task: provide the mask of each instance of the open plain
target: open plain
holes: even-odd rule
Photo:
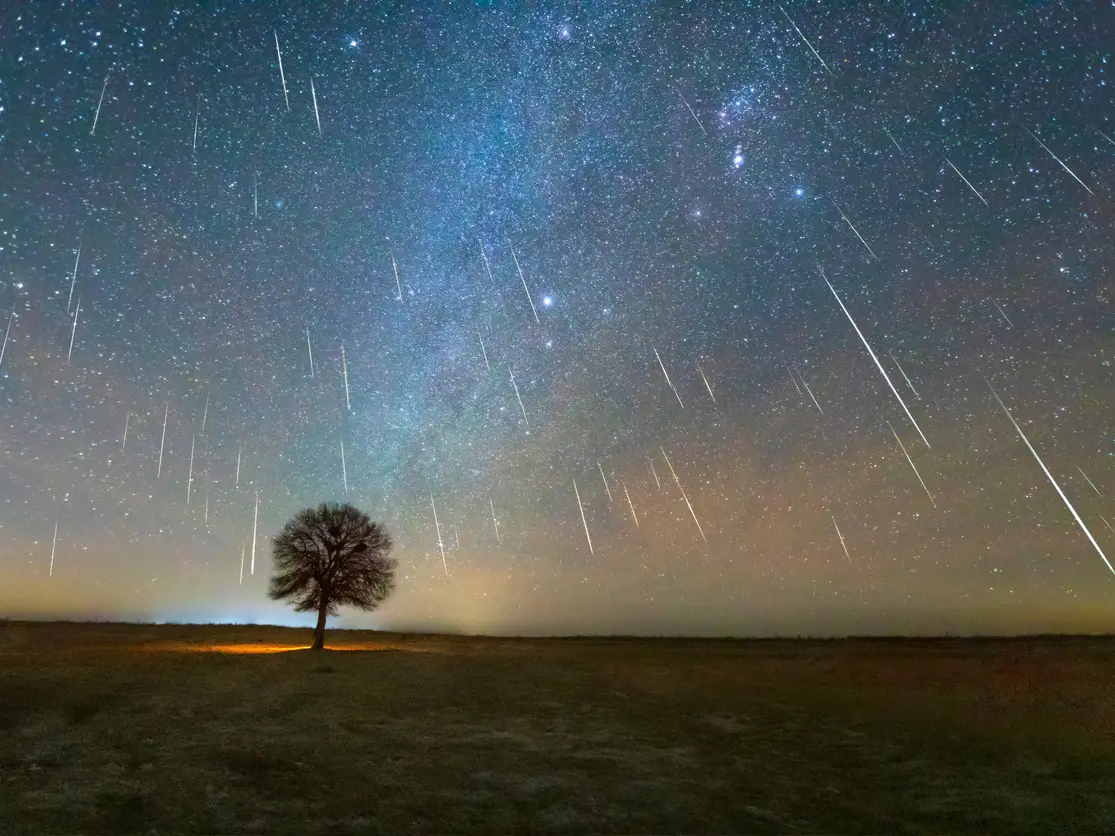
[[[310,631],[268,627],[106,625],[11,622],[0,624],[0,819],[11,834],[84,833],[574,833],[727,832],[970,833],[1110,832],[1115,829],[1115,643],[1110,638],[754,640],[594,639],[505,639],[329,631],[325,653],[306,652]]]

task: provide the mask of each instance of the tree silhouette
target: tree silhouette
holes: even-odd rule
[[[365,514],[349,504],[323,503],[316,508],[304,509],[288,522],[272,542],[276,573],[270,580],[269,597],[274,600],[289,600],[297,612],[318,612],[312,650],[323,650],[326,617],[337,614],[339,606],[354,606],[367,611],[376,609],[394,588],[394,576],[397,562],[388,555],[392,545],[389,535]]]

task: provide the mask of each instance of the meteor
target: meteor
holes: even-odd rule
[[[161,477],[161,472],[165,442],[165,438],[169,408],[169,402],[167,402],[164,413],[164,421],[161,438],[160,447],[158,467],[157,478]]]
[[[661,490],[661,483],[655,469],[652,461],[647,457],[648,464],[653,477],[659,490]]]
[[[871,255],[873,259],[878,260],[878,258],[874,252],[857,230],[838,204],[833,199],[832,203],[842,217]]]
[[[1025,435],[1022,430],[996,392],[990,382],[985,378],[990,390],[1035,459],[1087,537],[1114,576],[1115,569],[1110,562],[1084,522]]]
[[[797,380],[789,366],[789,365],[784,363],[787,371],[800,397],[804,398],[804,394],[801,389],[797,381]]]
[[[604,473],[601,462],[598,459],[598,468],[601,476],[604,483],[609,502],[613,502],[613,498],[611,493],[610,488]]]
[[[130,412],[126,416],[126,420],[123,437],[121,450],[124,450],[126,446],[126,441],[127,435],[130,419]]]
[[[343,344],[342,342],[341,349],[344,383],[346,395],[346,404],[349,411],[351,412],[351,405],[349,393],[349,387],[347,373],[347,363]]]
[[[850,564],[850,555],[846,546],[845,541],[841,533],[837,524],[834,515],[832,521],[837,534],[847,559]]]
[[[75,259],[75,263],[73,271],[67,306],[67,314],[69,313],[72,302],[74,289],[76,282],[76,276],[78,269],[82,247],[82,243],[79,239],[79,245]]]
[[[517,259],[513,246],[509,238],[508,243],[519,275],[536,321],[536,325],[541,323],[531,295]]]
[[[0,362],[1,364],[5,353],[9,338],[11,326],[14,319],[14,310],[10,315],[8,324],[5,333],[3,343],[0,347]]]
[[[996,308],[1009,327],[1013,327],[1013,325],[1001,307],[993,300],[991,300],[993,304]]]
[[[236,469],[235,480],[235,487],[238,488],[239,476],[240,474],[241,464],[242,444],[238,442],[238,452]]]
[[[95,114],[94,122],[90,134],[95,136],[95,129],[97,125],[106,88],[107,88],[107,82],[109,78],[109,74],[106,74],[98,103]]]
[[[680,98],[706,137],[709,135],[703,125],[700,121],[693,109],[685,98],[679,85],[675,82]]]
[[[902,375],[911,391],[915,396],[916,398],[920,399],[920,396],[913,386],[911,381],[904,371],[899,362],[893,354],[888,349],[888,353],[894,363]]]
[[[76,330],[80,308],[80,298],[79,296],[75,310],[73,325],[67,360],[67,364],[70,364],[72,356],[72,351],[76,334]]]
[[[529,424],[521,396],[519,391],[512,371],[509,364],[508,369],[513,387],[522,413],[527,430],[529,433]]]
[[[639,522],[625,483],[621,479],[621,484],[623,487],[624,493],[626,498],[635,524],[638,529],[639,525]]]
[[[240,568],[239,585],[242,586],[243,580],[243,572],[245,559],[246,547],[246,543],[242,543],[242,553],[241,557]]]
[[[902,148],[897,142],[888,129],[884,127],[883,129],[886,134],[891,141],[900,152],[904,152]]]
[[[934,508],[936,508],[936,504],[934,499],[913,462],[903,443],[891,424],[888,420],[888,427],[890,427],[895,438],[914,472],[930,500]]]
[[[52,547],[48,577],[52,576],[53,566],[56,550],[58,527],[58,520],[56,516],[56,523],[53,536]]]
[[[686,494],[675,471],[666,454],[664,448],[659,447],[674,479],[688,507],[705,543],[708,542],[702,527]]]
[[[489,500],[495,534],[497,539],[497,543],[501,544],[502,543],[499,530],[498,520],[495,513],[493,500],[492,502],[491,497]]]
[[[193,141],[192,154],[196,159],[196,149],[198,129],[200,110],[200,93],[197,100],[197,107],[195,113],[195,123],[193,135]]]
[[[258,524],[259,495],[256,491],[255,512],[253,525],[252,548],[250,571],[251,575],[254,576],[254,566],[255,562]]]
[[[959,175],[964,182],[979,199],[983,202],[985,206],[989,206],[989,204],[979,191],[975,189],[975,188],[951,161],[945,158],[946,163]]]
[[[314,378],[315,376],[312,352],[312,348],[308,326],[305,329],[309,358],[309,362],[311,374],[311,378]]]
[[[258,173],[253,173],[253,184],[254,188],[253,195],[253,212],[254,216],[258,221]]]
[[[700,364],[698,362],[697,368],[701,377],[705,384],[711,399],[714,404],[716,404],[715,396],[707,378]]]
[[[485,362],[487,371],[491,372],[490,371],[490,365],[483,338],[482,332],[478,332],[479,339],[482,352]]]
[[[584,512],[583,507],[575,479],[573,477],[573,484],[577,501],[585,531],[586,537],[590,551],[590,554],[594,554],[592,543]]]
[[[403,301],[403,295],[401,289],[401,284],[399,279],[396,260],[393,249],[392,247],[390,251],[393,270],[397,286],[398,300],[401,304]]]
[[[681,398],[669,377],[668,373],[665,368],[664,364],[656,348],[652,346],[654,352],[657,360],[668,384],[678,401],[680,406],[684,408]]]
[[[1052,151],[1039,137],[1027,128],[1024,128],[1039,144],[1045,150],[1049,153],[1051,157],[1059,163],[1064,170],[1070,174],[1089,194],[1094,196],[1094,192],[1055,154]]]
[[[275,42],[282,85],[287,111],[290,112],[290,108],[287,87],[285,81],[285,75],[283,71],[279,41],[277,35],[277,30],[274,31],[275,38]]]
[[[340,448],[342,467],[344,486],[344,490],[346,494],[348,493],[347,470],[343,440],[343,435],[340,439]]]
[[[820,406],[808,383],[804,378],[804,377],[799,370],[798,375],[804,385],[806,390],[821,414],[824,415],[823,410]]]
[[[873,351],[837,293],[821,269],[819,268],[820,273],[863,343],[892,392],[919,433],[928,448],[930,447],[929,443],[890,379],[882,365]]]
[[[196,434],[192,437],[191,446],[191,450],[188,475],[187,492],[187,504],[189,506],[192,489],[192,473],[196,441]]]
[[[807,45],[817,59],[828,73],[832,76],[832,71],[809,41],[790,17],[780,3],[779,7],[783,14],[793,27],[797,33]]]
[[[437,539],[443,565],[443,569],[446,577],[448,577],[447,565],[445,559],[444,545],[436,512],[436,506],[433,495],[431,493],[431,502],[437,535]]]
[[[205,431],[210,396],[207,394],[205,405],[203,413],[203,418],[201,428],[201,432],[204,433]]]
[[[1077,468],[1080,473],[1083,477],[1096,493],[1098,496],[1102,497],[1103,495],[1092,481],[1084,472],[1078,465]]]
[[[311,75],[310,83],[316,124],[319,134],[319,139],[322,135],[322,132],[319,114],[316,97],[316,93],[313,82],[313,78]]]

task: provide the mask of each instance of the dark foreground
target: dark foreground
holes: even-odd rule
[[[349,652],[274,652],[308,643],[309,632],[273,628],[105,626],[0,623],[0,819],[5,833],[364,833],[649,832],[1094,833],[1115,831],[1115,641],[1100,639],[781,642],[646,640],[502,640],[333,632],[330,643]]]

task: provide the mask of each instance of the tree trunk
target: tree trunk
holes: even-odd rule
[[[328,606],[327,602],[323,600],[319,608],[317,624],[315,630],[313,643],[310,650],[324,650],[324,637]]]

